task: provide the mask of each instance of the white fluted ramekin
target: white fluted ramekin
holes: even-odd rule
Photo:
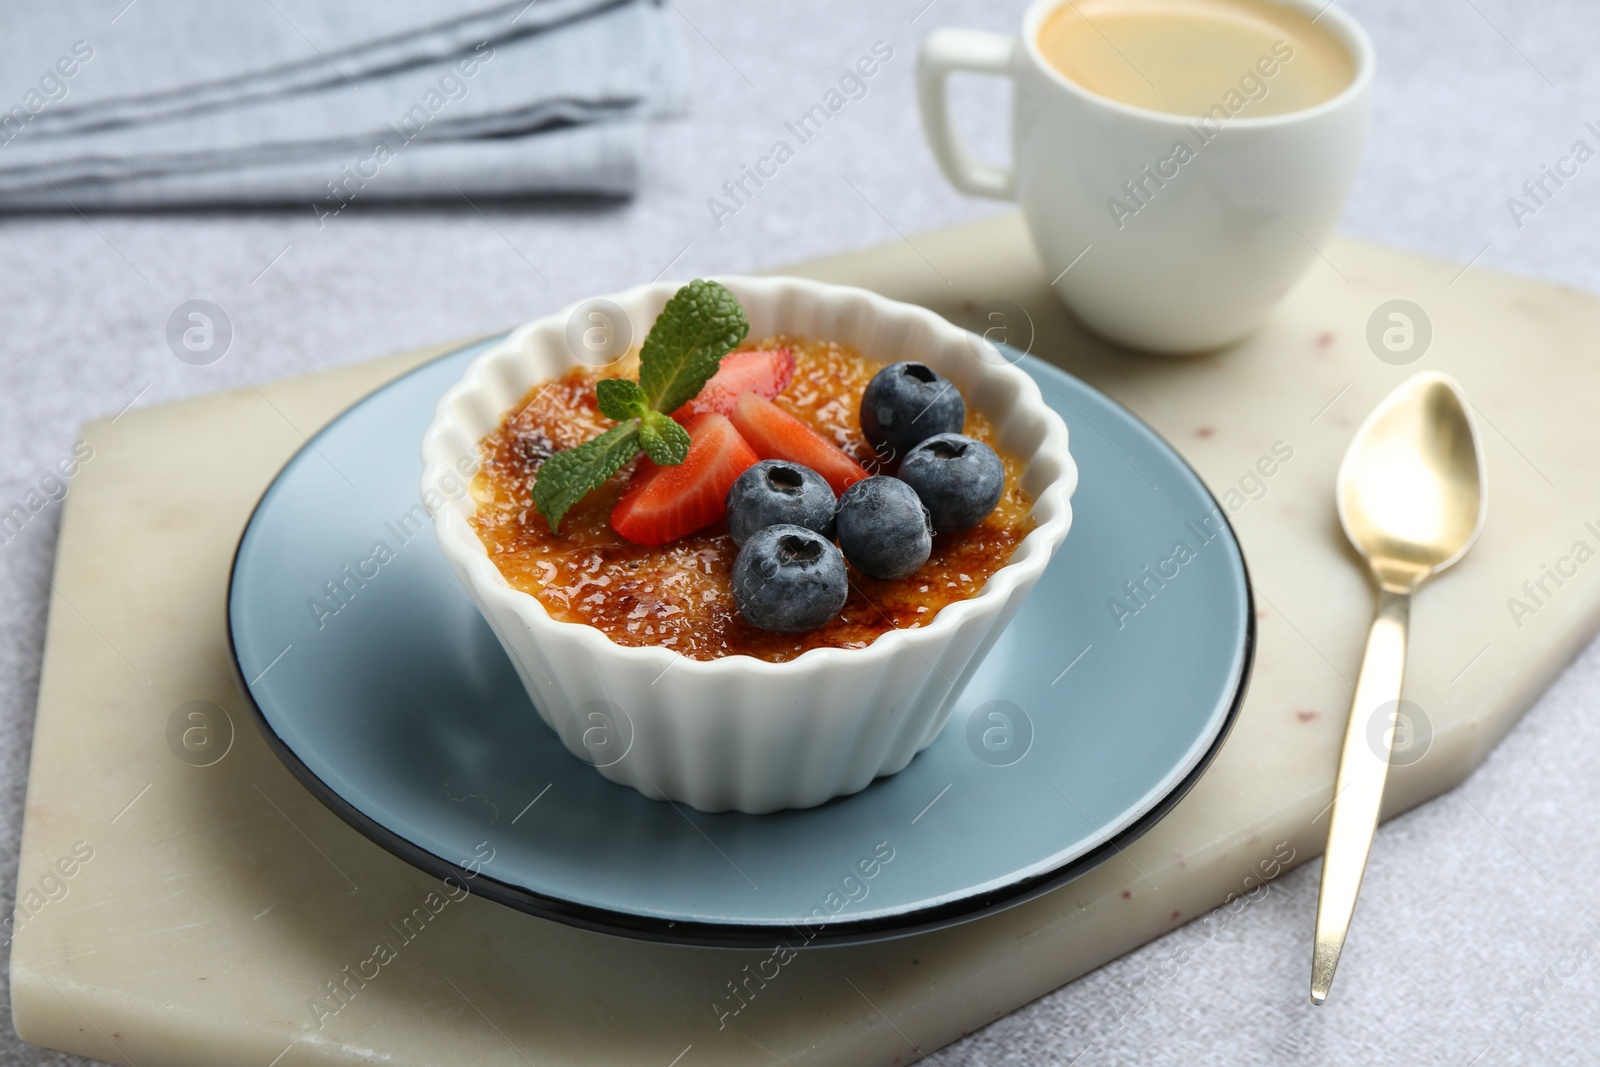
[[[739,655],[698,662],[661,647],[622,647],[593,626],[553,620],[537,599],[508,585],[469,522],[475,499],[460,491],[461,462],[477,459],[480,443],[536,384],[559,376],[580,361],[569,343],[569,323],[584,304],[520,327],[477,359],[441,400],[422,444],[423,490],[443,553],[509,654],[539,713],[575,755],[651,798],[668,797],[702,810],[760,813],[813,806],[862,789],[879,776],[898,772],[939,734],[965,684],[1041,575],[1068,532],[1077,473],[1063,420],[1046,406],[1034,380],[973,337],[933,312],[858,289],[783,277],[717,279],[739,298],[749,318],[752,339],[781,334],[841,342],[878,361],[918,360],[951,379],[971,409],[988,415],[1005,450],[1024,460],[1023,487],[1034,500],[1035,527],[975,597],[949,605],[923,627],[890,631],[862,649],[813,649],[784,664]],[[636,346],[678,284],[657,282],[607,298],[627,314]]]

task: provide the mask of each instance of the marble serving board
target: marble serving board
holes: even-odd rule
[[[1040,264],[1016,217],[1008,216],[795,268],[794,273],[869,287],[990,330],[1106,390],[1168,436],[1227,506],[1251,566],[1260,618],[1255,677],[1239,723],[1214,766],[1175,811],[1123,855],[1049,896],[963,927],[871,946],[802,952],[729,1014],[729,986],[772,955],[680,948],[581,932],[473,898],[453,904],[331,1015],[329,990],[434,889],[429,879],[358,835],[301,788],[256,735],[228,667],[223,600],[233,546],[259,492],[306,436],[356,398],[441,348],[126,415],[87,427],[93,457],[76,477],[62,523],[28,792],[17,898],[26,910],[10,955],[15,1017],[21,1036],[35,1043],[136,1066],[484,1063],[695,1065],[749,1063],[885,1064],[910,1061],[1208,910],[1321,848],[1342,726],[1373,600],[1362,569],[1339,532],[1330,487],[1353,429],[1384,393],[1417,369],[1442,369],[1458,377],[1477,409],[1485,437],[1491,507],[1478,547],[1417,599],[1407,689],[1416,729],[1432,738],[1390,776],[1389,815],[1448,789],[1469,773],[1600,624],[1600,429],[1591,412],[1600,382],[1600,303],[1578,293],[1346,240],[1335,241],[1261,331],[1236,349],[1180,362],[1128,354],[1083,335],[1053,300],[1049,285],[1066,264]],[[220,705],[236,731],[223,757],[209,766],[168,739],[175,712],[192,700]],[[1094,610],[1160,610],[1125,597],[1115,575]],[[1410,350],[1406,335],[1384,305],[1410,301]]]

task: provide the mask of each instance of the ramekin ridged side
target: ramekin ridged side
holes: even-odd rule
[[[859,289],[784,277],[723,277],[747,311],[753,338],[779,334],[836,340],[884,363],[915,358],[945,375],[996,426],[1002,448],[1024,459],[1023,487],[1033,498],[1034,528],[976,596],[945,607],[926,626],[890,631],[863,649],[814,649],[784,664],[742,656],[693,661],[665,648],[620,646],[594,627],[552,619],[537,599],[508,585],[470,524],[476,501],[457,486],[462,461],[476,461],[480,443],[534,387],[580,362],[567,341],[568,320],[579,305],[520,327],[473,362],[460,381],[442,397],[422,444],[424,502],[433,515],[436,538],[449,564],[506,649],[542,718],[571,751],[614,781],[706,811],[738,810],[753,813],[812,806],[865,788],[875,777],[900,771],[939,734],[967,680],[1043,573],[1068,532],[1077,477],[1064,422],[1046,405],[1034,380],[966,332],[928,310]],[[656,283],[606,297],[628,316],[637,343],[679,283]]]

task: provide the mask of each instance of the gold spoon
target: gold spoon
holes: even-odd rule
[[[1341,464],[1337,485],[1337,509],[1347,537],[1365,558],[1379,587],[1378,604],[1351,706],[1336,783],[1318,901],[1310,997],[1315,1005],[1325,1002],[1349,928],[1379,814],[1394,736],[1393,723],[1402,689],[1411,594],[1429,577],[1454,563],[1472,546],[1482,526],[1486,505],[1486,484],[1480,444],[1465,396],[1455,381],[1446,375],[1428,371],[1412,377],[1385,398],[1358,431]],[[1382,729],[1373,731],[1374,718],[1382,715]]]

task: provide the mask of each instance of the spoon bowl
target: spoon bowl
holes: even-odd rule
[[[1358,431],[1341,464],[1336,498],[1340,520],[1347,537],[1367,561],[1382,586],[1410,590],[1459,559],[1474,542],[1483,524],[1487,494],[1480,445],[1466,399],[1458,385],[1446,375],[1431,372],[1415,375],[1386,397]]]

